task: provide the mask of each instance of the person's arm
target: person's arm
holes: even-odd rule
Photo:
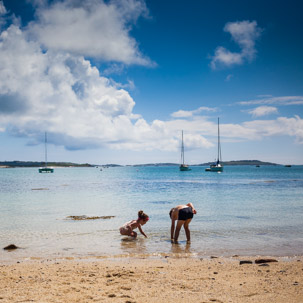
[[[145,238],[147,238],[146,234],[144,233],[140,225],[139,224],[138,228],[141,234],[144,235]]]
[[[192,208],[193,214],[196,214],[197,212],[194,207],[192,203],[189,203],[186,205]]]

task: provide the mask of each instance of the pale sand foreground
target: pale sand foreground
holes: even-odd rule
[[[190,258],[176,259],[165,257],[158,259],[131,259],[103,260],[87,261],[83,260],[47,261],[36,260],[29,262],[16,263],[12,265],[0,264],[0,303],[5,302],[115,302],[131,303],[160,302],[196,302],[270,302],[303,303],[303,257],[288,260],[281,258],[278,263],[268,263],[268,267],[255,264],[239,265],[239,260],[252,260],[256,258],[236,258],[196,259]]]

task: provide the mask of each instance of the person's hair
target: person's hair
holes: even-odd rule
[[[174,208],[172,208],[169,213],[170,218],[171,218],[172,212]]]
[[[138,218],[144,220],[148,220],[149,218],[149,216],[142,211],[144,210],[140,210],[138,213]]]

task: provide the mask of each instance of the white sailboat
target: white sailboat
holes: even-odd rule
[[[221,152],[220,136],[219,119],[218,117],[218,152],[217,161],[213,164],[210,165],[210,167],[205,169],[205,171],[218,172],[223,172],[223,164],[221,164],[222,159]]]
[[[181,161],[180,168],[179,166],[180,171],[189,171],[191,170],[188,165],[184,164],[184,149],[183,134],[183,129],[182,131],[182,136],[181,151]]]
[[[47,134],[45,131],[45,165],[44,167],[40,167],[39,169],[39,173],[52,173],[54,172],[54,168],[50,167],[47,166]]]

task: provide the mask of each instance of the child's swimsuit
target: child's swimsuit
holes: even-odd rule
[[[133,220],[131,221],[130,221],[126,223],[119,229],[121,234],[123,233],[127,233],[130,232],[130,228],[132,231],[131,224],[135,221],[137,220]]]
[[[179,210],[178,216],[178,220],[183,220],[192,219],[193,217],[193,212],[191,207],[185,207],[187,208],[183,208]]]

